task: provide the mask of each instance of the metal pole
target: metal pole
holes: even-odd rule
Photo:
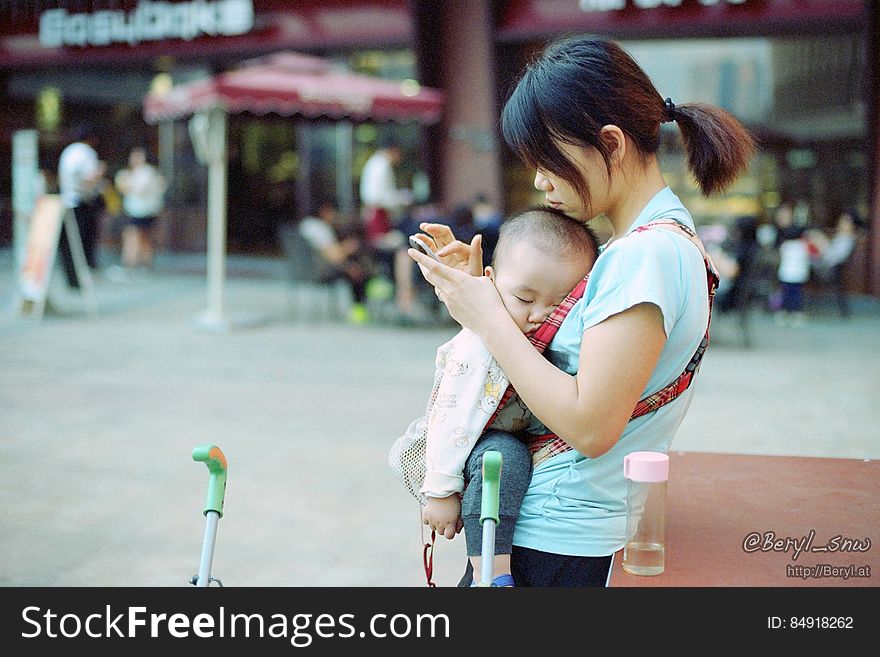
[[[482,524],[482,545],[481,576],[480,578],[481,586],[490,586],[493,580],[494,564],[494,556],[495,534],[496,524],[494,519],[485,519]]]
[[[206,527],[201,556],[198,576],[193,580],[197,587],[208,587],[211,580],[210,574],[217,532],[218,522],[223,513],[227,475],[228,468],[226,458],[221,449],[215,445],[207,444],[195,447],[192,453],[193,460],[205,463],[210,473],[208,490],[204,514],[206,518]],[[221,586],[220,580],[215,580]]]
[[[208,278],[207,309],[204,316],[204,323],[207,328],[225,329],[223,302],[223,291],[225,275],[226,237],[227,210],[226,205],[227,177],[226,116],[224,109],[214,108],[210,112],[209,143],[210,155],[208,177],[208,202],[207,206],[208,224],[208,247],[207,260]]]
[[[158,153],[157,157],[160,170],[171,187],[173,183],[175,171],[175,134],[176,126],[174,120],[167,120],[162,122],[158,126]]]
[[[206,514],[206,526],[201,555],[198,578],[196,587],[208,587],[210,583],[210,574],[217,533],[219,518],[219,513],[215,511],[208,511]]]
[[[502,467],[502,453],[490,449],[483,454],[482,465],[482,493],[480,521],[482,528],[481,576],[479,585],[487,587],[491,586],[493,579],[495,548],[495,529],[500,520],[499,514],[500,500],[500,479]]]

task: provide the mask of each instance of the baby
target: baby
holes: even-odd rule
[[[411,431],[425,431],[426,471],[420,494],[424,502],[423,523],[450,539],[464,527],[468,554],[476,573],[480,572],[482,528],[479,520],[482,490],[481,467],[482,452],[489,448],[501,452],[503,463],[500,491],[500,523],[496,530],[494,573],[499,573],[492,585],[514,586],[510,565],[514,524],[531,475],[531,457],[523,442],[503,434],[493,434],[491,445],[479,438],[486,428],[499,429],[510,433],[543,434],[549,433],[514,394],[493,420],[500,399],[508,386],[508,380],[476,333],[464,329],[437,350],[433,392],[425,417],[409,426]],[[591,269],[598,255],[598,240],[588,227],[551,207],[541,207],[524,212],[502,224],[492,266],[485,267],[485,274],[492,279],[507,311],[526,335],[533,333]]]

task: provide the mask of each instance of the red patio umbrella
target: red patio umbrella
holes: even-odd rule
[[[275,113],[286,116],[298,114],[310,117],[327,116],[333,119],[413,121],[431,125],[439,120],[443,99],[440,91],[421,87],[413,81],[397,81],[367,76],[339,70],[326,60],[297,53],[284,52],[245,62],[236,69],[221,73],[211,78],[178,85],[165,94],[150,94],[144,101],[144,117],[150,123],[182,117],[214,107],[221,107],[228,113],[249,112],[259,114]]]
[[[150,124],[191,116],[190,132],[197,155],[208,165],[208,273],[208,305],[197,324],[210,330],[226,330],[232,327],[223,310],[223,282],[225,277],[227,156],[226,135],[226,116],[231,113],[279,114],[285,116],[299,115],[312,118],[322,116],[342,121],[415,121],[426,125],[439,121],[443,100],[442,92],[422,87],[412,80],[396,81],[366,76],[340,70],[327,60],[298,53],[284,52],[245,62],[241,66],[210,78],[182,84],[165,91],[151,93],[144,100],[144,117]]]

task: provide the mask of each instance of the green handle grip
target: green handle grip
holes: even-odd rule
[[[216,511],[222,518],[227,477],[227,460],[221,449],[217,445],[200,445],[193,449],[192,456],[193,460],[205,463],[210,473],[207,499],[204,513],[206,514],[210,511]]]
[[[482,467],[482,497],[480,523],[482,523],[487,519],[493,519],[497,525],[499,521],[499,498],[500,478],[502,466],[502,453],[493,450],[484,452]]]

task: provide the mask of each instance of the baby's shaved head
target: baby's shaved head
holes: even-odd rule
[[[526,241],[561,262],[587,263],[590,267],[598,256],[598,239],[591,229],[585,224],[573,219],[559,210],[549,206],[540,206],[528,210],[506,221],[502,224],[493,259],[493,267],[497,270],[513,244]]]

